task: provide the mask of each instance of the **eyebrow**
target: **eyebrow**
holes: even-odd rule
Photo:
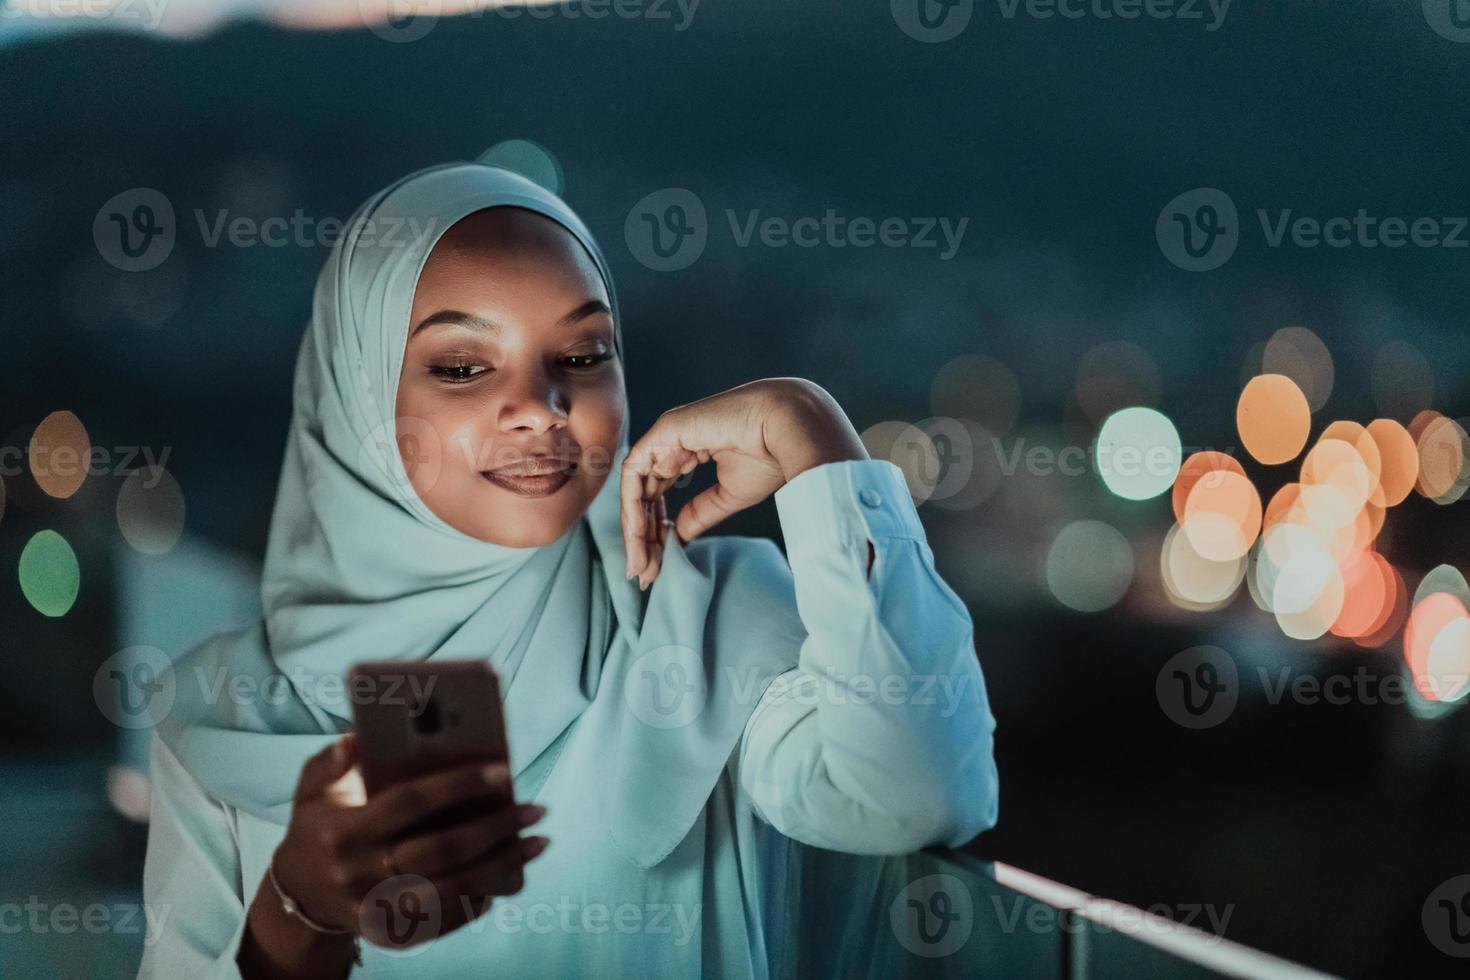
[[[454,310],[442,310],[425,317],[414,329],[411,336],[417,334],[428,327],[441,324],[450,324],[493,333],[502,329],[500,324],[479,316]],[[600,299],[592,299],[585,302],[564,316],[557,322],[557,326],[569,326],[598,314],[611,315],[611,311],[608,305]]]

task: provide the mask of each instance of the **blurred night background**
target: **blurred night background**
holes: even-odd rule
[[[1230,908],[1226,937],[1321,970],[1354,977],[1450,975],[1462,967],[1423,917],[1432,891],[1470,869],[1470,723],[1455,670],[1470,663],[1467,564],[1470,385],[1466,88],[1470,51],[1427,3],[1241,2],[1198,19],[1039,16],[978,3],[957,37],[924,41],[886,0],[713,0],[609,17],[473,15],[363,25],[357,2],[165,2],[157,31],[143,2],[114,4],[115,21],[49,15],[40,0],[6,1],[0,23],[0,357],[0,601],[8,682],[0,691],[0,901],[137,902],[146,809],[142,732],[110,723],[93,680],[119,650],[145,644],[174,656],[209,632],[250,620],[290,409],[290,375],[326,244],[209,241],[219,218],[345,220],[368,194],[420,166],[484,155],[556,186],[604,244],[621,296],[635,439],[664,409],[761,376],[803,375],[834,393],[870,446],[908,471],[941,573],[969,605],[997,724],[1002,816],[977,853],[1132,905]],[[741,236],[750,219],[824,217],[933,223],[934,248]],[[692,192],[706,212],[703,252],[668,272],[637,241],[643,203],[674,187]],[[1201,645],[1235,669],[1229,716],[1199,728],[1175,721],[1170,662]],[[137,936],[0,936],[0,975],[23,939],[68,975],[131,976]],[[156,190],[173,210],[174,240],[165,260],[138,272],[105,240],[111,213],[137,217],[138,188]],[[1359,215],[1433,220],[1444,245],[1354,237],[1341,247],[1275,230],[1280,220]],[[1163,476],[1110,480],[1095,451],[1109,418],[1121,444],[1182,444]],[[1196,272],[1167,238],[1174,225],[1217,216],[1238,241],[1226,261]],[[79,482],[33,468],[36,447],[99,450],[103,463]],[[719,530],[780,538],[769,502]],[[1244,387],[1260,374],[1287,377],[1250,404]],[[1348,697],[1309,695],[1330,677],[1352,681]],[[1336,451],[1307,456],[1335,421]],[[966,222],[952,256],[940,228]]]

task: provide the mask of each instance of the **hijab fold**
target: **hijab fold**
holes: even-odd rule
[[[179,661],[172,675],[177,700],[157,733],[209,794],[270,823],[286,824],[300,765],[351,725],[351,696],[344,679],[354,662],[485,658],[501,676],[513,773],[520,774],[573,724],[591,725],[608,747],[607,763],[588,795],[601,801],[614,843],[633,863],[650,868],[677,846],[699,815],[768,680],[795,664],[801,624],[763,611],[755,593],[716,587],[722,547],[711,541],[687,550],[670,534],[660,578],[646,594],[625,577],[618,491],[629,439],[626,419],[606,482],[584,515],[552,544],[516,549],[478,540],[445,524],[413,492],[403,456],[416,456],[415,440],[437,438],[428,425],[394,419],[397,387],[417,279],[435,243],[456,221],[487,207],[514,206],[543,215],[565,227],[589,253],[608,287],[618,357],[624,356],[621,321],[607,261],[580,219],[555,195],[516,174],[481,164],[449,164],[416,172],[374,195],[355,214],[319,277],[293,383],[293,411],[261,581],[265,619],[246,631],[215,637]],[[639,687],[659,671],[689,679],[698,707],[671,724],[646,708]]]

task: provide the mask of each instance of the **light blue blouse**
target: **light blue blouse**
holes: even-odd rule
[[[646,869],[618,853],[587,790],[606,748],[575,722],[517,779],[518,796],[537,799],[549,812],[535,830],[553,841],[547,852],[527,866],[524,889],[460,929],[402,952],[363,945],[364,962],[352,975],[369,977],[770,976],[780,959],[791,841],[859,854],[901,854],[934,844],[960,846],[996,822],[998,798],[991,715],[966,608],[939,576],[901,470],[886,459],[828,463],[803,472],[774,493],[793,581],[788,597],[807,633],[797,666],[763,689],[735,678],[728,690],[759,699],[738,745],[694,827],[666,859]],[[154,793],[143,894],[158,930],[147,937],[140,977],[239,977],[235,959],[250,904],[284,830],[209,796],[157,737],[151,750]],[[765,538],[699,538],[687,548],[695,563],[704,549],[777,549]]]

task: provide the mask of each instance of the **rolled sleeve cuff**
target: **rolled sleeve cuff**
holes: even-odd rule
[[[901,469],[888,460],[846,460],[823,464],[804,471],[776,491],[774,497],[789,555],[835,546],[846,547],[889,538],[925,539],[924,531]]]

